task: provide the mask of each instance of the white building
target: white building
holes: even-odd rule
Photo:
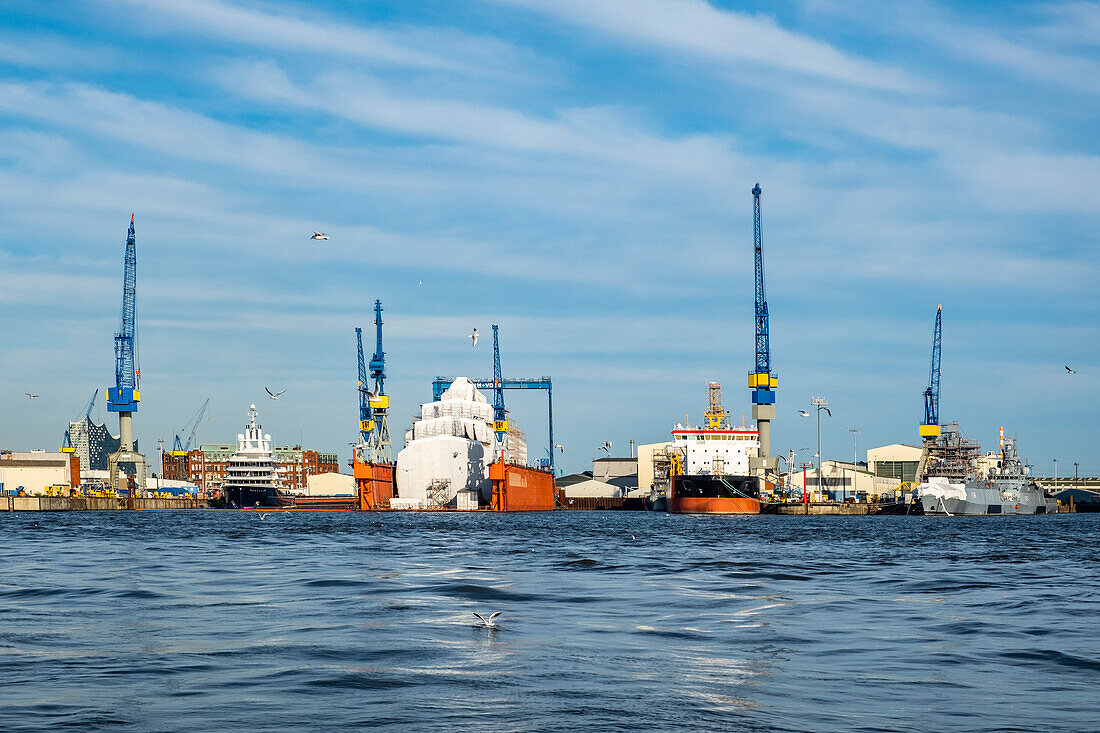
[[[353,476],[344,474],[326,473],[308,475],[306,481],[306,496],[351,496],[356,494],[355,480]]]
[[[491,484],[488,477],[488,467],[497,457],[496,439],[492,428],[493,407],[466,377],[459,377],[443,394],[440,400],[421,404],[421,413],[405,436],[405,447],[397,456],[396,481],[399,506],[417,504],[425,508],[456,504],[459,491],[475,491],[485,505],[491,501]],[[509,460],[524,462],[526,458],[526,445],[521,432],[510,425],[505,441]],[[463,498],[462,504],[468,506],[471,501],[468,493]]]
[[[71,486],[80,481],[73,482],[71,454],[34,450],[27,452],[18,452],[6,451],[0,452],[0,485],[7,494],[15,494],[21,491],[28,495],[45,495],[47,487],[63,488],[66,494]]]

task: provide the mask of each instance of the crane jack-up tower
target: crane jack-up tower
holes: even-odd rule
[[[776,469],[777,459],[771,455],[770,434],[770,422],[775,416],[775,392],[778,386],[778,376],[771,370],[770,357],[769,324],[768,308],[765,294],[760,205],[761,188],[757,182],[752,190],[754,201],[753,223],[754,228],[755,285],[755,368],[748,376],[748,385],[751,391],[752,405],[752,417],[756,423],[759,436],[759,456],[750,458],[750,473],[761,475]]]
[[[363,511],[388,508],[390,499],[394,496],[394,465],[392,459],[392,445],[388,422],[389,397],[385,393],[385,356],[382,337],[382,305],[380,300],[375,300],[376,349],[368,364],[364,357],[361,328],[356,328],[358,347],[358,384],[360,413],[359,424],[359,442],[354,448],[352,466],[357,488],[359,509]]]
[[[146,468],[145,457],[134,450],[132,415],[137,411],[140,398],[139,386],[140,366],[136,360],[136,244],[134,218],[132,213],[125,249],[123,292],[119,329],[114,336],[116,359],[116,387],[107,389],[107,411],[119,413],[120,437],[120,446],[118,451],[109,457],[110,484],[113,491],[120,492],[120,468],[125,469],[125,464],[133,464],[133,488],[142,493],[146,488]]]

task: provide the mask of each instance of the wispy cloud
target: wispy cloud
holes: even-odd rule
[[[703,0],[652,0],[641,5],[629,0],[608,0],[596,3],[585,0],[560,0],[550,3],[533,0],[496,0],[636,43],[650,46],[671,54],[682,54],[714,63],[729,72],[738,64],[749,63],[758,67],[774,68],[810,77],[880,90],[911,92],[925,90],[929,84],[903,71],[844,52],[823,41],[783,28],[771,17],[719,9]]]

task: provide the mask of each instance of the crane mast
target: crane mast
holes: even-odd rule
[[[493,428],[499,445],[503,450],[505,436],[507,429],[507,423],[504,399],[504,392],[502,371],[501,367],[497,324],[493,324],[493,357],[494,361],[493,384],[493,396],[494,418]]]
[[[371,452],[371,461],[387,462],[391,460],[392,448],[388,420],[389,397],[385,395],[385,353],[383,349],[383,333],[382,304],[380,300],[375,300],[376,349],[369,362],[369,375],[373,382],[373,397],[368,401],[374,417],[374,429],[372,433]]]
[[[930,373],[928,386],[924,392],[924,422],[919,427],[919,435],[925,439],[933,439],[941,435],[939,412],[941,365],[942,315],[942,304],[937,309],[934,329]]]
[[[768,304],[766,299],[762,248],[762,234],[760,200],[762,189],[757,182],[751,191],[753,195],[753,221],[755,285],[755,369],[749,373],[748,382],[752,399],[752,415],[757,424],[759,439],[759,456],[750,459],[750,468],[762,473],[775,468],[776,460],[770,453],[770,421],[775,417],[775,391],[778,386],[778,377],[771,371]]]
[[[367,371],[362,342],[362,328],[355,327],[358,350],[358,377],[360,446],[369,446],[374,428],[374,423],[369,400],[369,385]]]
[[[119,489],[118,480],[119,462],[134,462],[136,486],[144,491],[145,479],[144,457],[134,452],[132,416],[137,410],[140,399],[139,385],[140,367],[136,359],[136,242],[134,218],[132,214],[127,236],[124,263],[123,294],[119,328],[114,337],[116,358],[116,387],[107,389],[107,411],[119,413],[120,435],[120,449],[111,459],[111,484],[113,488]]]

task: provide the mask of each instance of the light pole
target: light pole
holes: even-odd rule
[[[1054,469],[1054,477],[1053,484],[1056,491],[1057,488],[1057,482],[1058,478],[1057,467],[1058,459],[1054,457],[1053,461]]]
[[[857,436],[861,431],[857,428],[850,428],[849,431],[853,436],[853,453],[852,476],[852,483],[853,493],[855,493],[856,483],[857,459]]]
[[[1075,471],[1075,475],[1074,488],[1077,489],[1078,487],[1078,482],[1079,478],[1078,473],[1078,462],[1074,462]]]
[[[821,455],[821,435],[820,412],[824,409],[831,418],[831,412],[828,407],[827,399],[823,397],[812,397],[810,402],[812,406],[816,408],[817,414],[817,464],[818,482],[819,490],[821,490],[823,483],[823,477],[821,469],[822,458]]]

